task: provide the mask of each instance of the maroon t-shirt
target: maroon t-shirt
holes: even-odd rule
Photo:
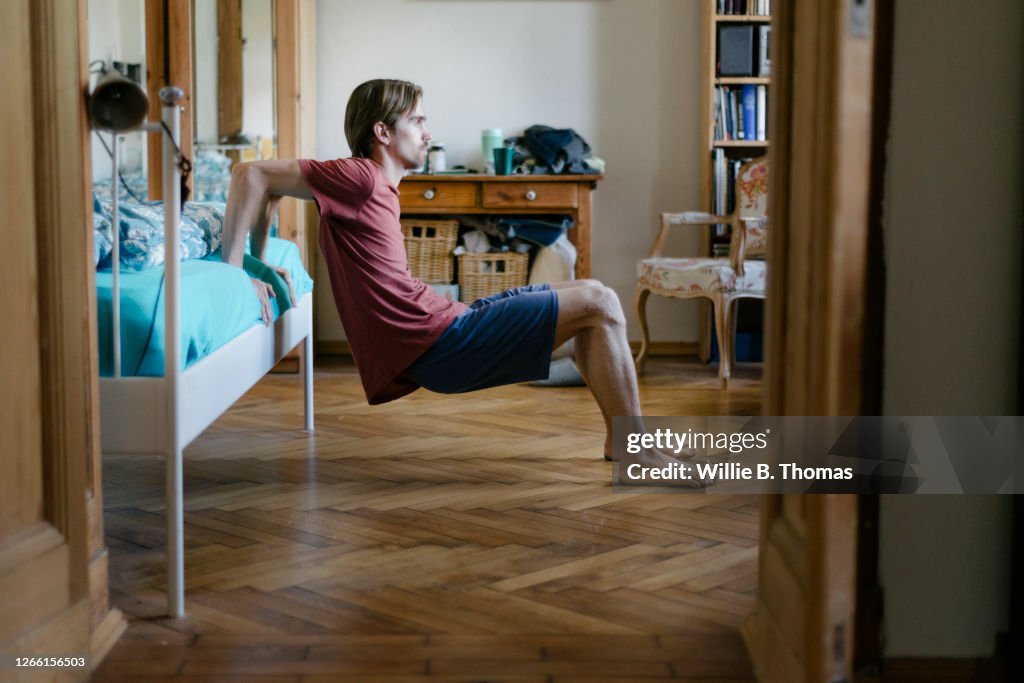
[[[400,210],[397,190],[383,174],[382,168],[370,159],[348,158],[328,161],[299,160],[301,173],[311,189],[320,213],[319,244],[326,263],[337,308],[369,403],[377,404],[400,398],[419,387],[402,375],[403,371],[432,345],[456,317],[468,308],[462,303],[449,301],[410,274],[399,220]]]

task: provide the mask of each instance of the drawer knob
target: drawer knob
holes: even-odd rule
[[[424,190],[423,195],[424,199],[429,200],[433,200],[435,197],[435,189],[429,189],[425,191]]]
[[[537,196],[536,192],[534,190],[530,190],[525,193],[525,197],[527,201],[532,201],[536,200]]]

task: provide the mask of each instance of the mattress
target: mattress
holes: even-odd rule
[[[282,282],[259,262],[247,256],[244,270],[222,262],[219,250],[205,258],[181,261],[181,360],[183,369],[197,362],[252,326],[261,324],[261,308],[249,278],[256,277],[270,281],[278,295],[271,300],[275,319],[281,314],[280,301],[287,306]],[[120,274],[121,348],[121,376],[162,376],[164,369],[164,321],[163,266],[136,272],[123,270]],[[112,272],[108,267],[96,271],[100,375],[112,377]],[[303,267],[296,244],[281,239],[269,238],[265,258],[267,264],[286,268],[291,274],[297,298],[313,290],[313,282]]]

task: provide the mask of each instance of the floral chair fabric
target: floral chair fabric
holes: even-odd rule
[[[746,229],[746,255],[762,255],[766,252],[767,246],[767,227],[760,225],[749,225]]]
[[[766,271],[764,262],[750,261],[746,262],[743,276],[738,276],[728,263],[728,259],[716,258],[650,258],[638,262],[637,273],[640,285],[661,292],[693,293],[698,292],[721,292],[725,293],[742,292],[764,292]]]
[[[765,216],[767,212],[768,190],[768,166],[766,158],[760,158],[746,164],[741,170],[736,185],[736,212],[739,217],[756,217]]]

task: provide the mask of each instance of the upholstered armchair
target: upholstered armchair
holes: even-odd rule
[[[649,294],[681,299],[702,298],[711,300],[720,361],[719,374],[724,386],[730,376],[733,363],[736,313],[736,302],[742,298],[765,298],[766,264],[763,260],[747,260],[747,256],[763,254],[766,246],[768,221],[766,217],[768,182],[768,162],[765,156],[742,165],[736,183],[736,208],[730,215],[720,216],[701,212],[661,213],[661,227],[647,258],[637,262],[636,306],[642,337],[642,345],[636,360],[637,373],[642,373],[649,347],[649,334],[645,308]],[[729,258],[667,258],[662,253],[671,227],[675,225],[702,225],[727,224],[731,227]]]

